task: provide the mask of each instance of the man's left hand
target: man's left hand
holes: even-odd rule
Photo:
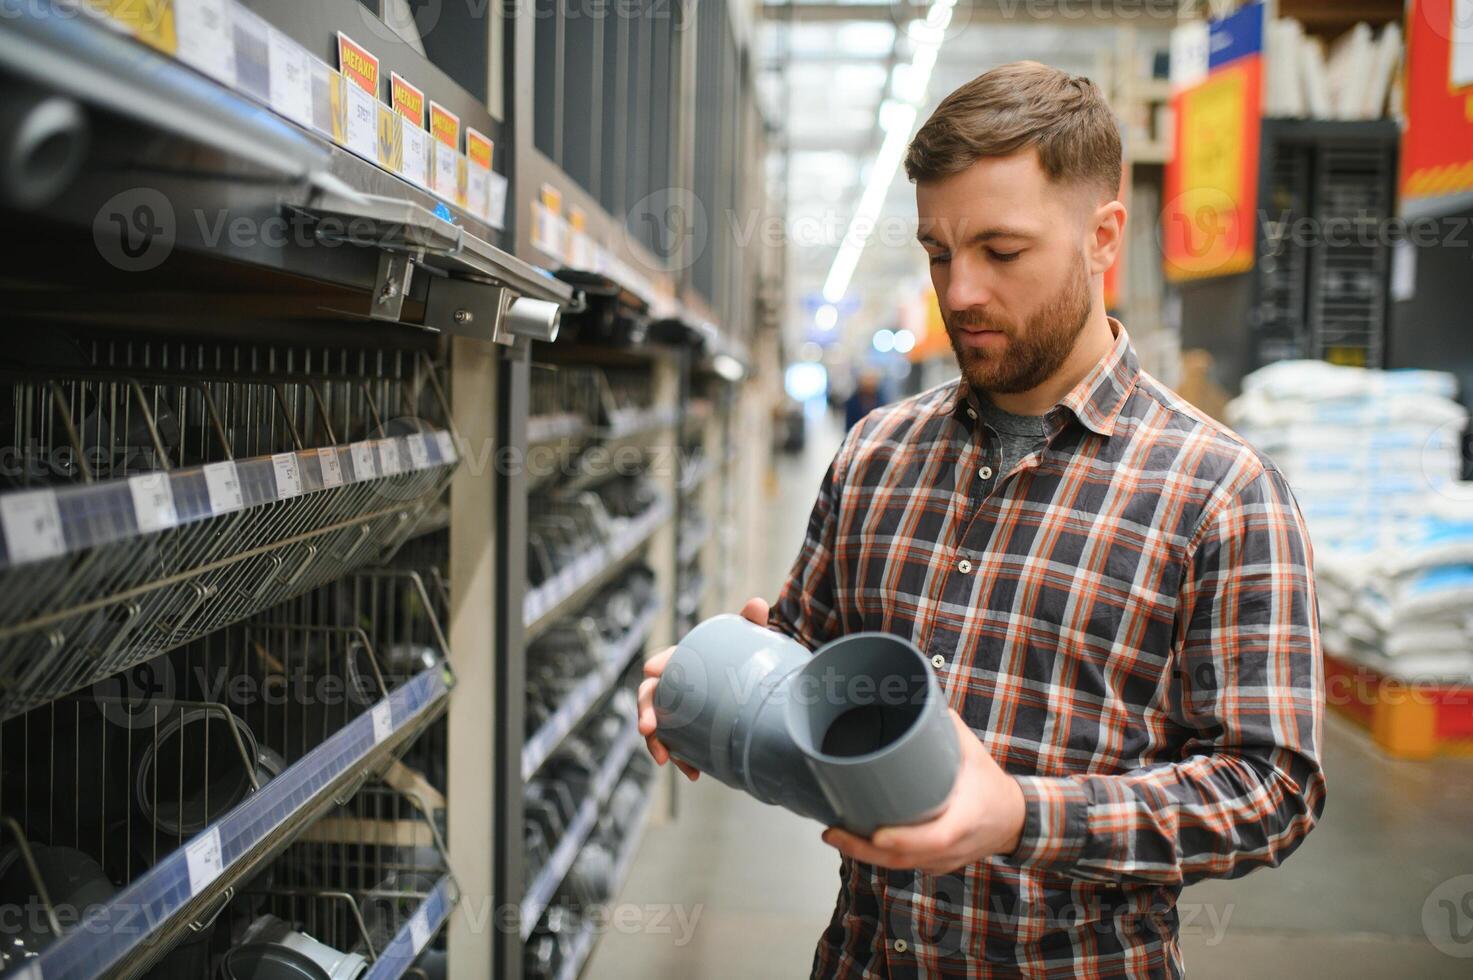
[[[1008,854],[1017,849],[1024,825],[1025,803],[1021,789],[1015,779],[1002,769],[954,709],[951,713],[961,746],[961,762],[952,793],[940,814],[927,822],[915,825],[881,828],[868,840],[836,827],[827,828],[822,839],[851,859],[891,869],[917,869],[930,874],[946,874],[995,854]]]

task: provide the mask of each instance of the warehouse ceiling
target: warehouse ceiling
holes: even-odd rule
[[[884,135],[879,120],[881,103],[892,96],[896,66],[910,63],[918,18],[925,18],[926,5],[803,2],[765,5],[758,37],[763,69],[761,91],[766,115],[779,131],[786,151],[774,165],[787,168],[789,308],[784,324],[790,352],[814,335],[814,317],[831,265],[864,189]],[[1036,59],[1076,73],[1097,76],[1107,55],[1115,50],[1117,26],[1126,25],[1164,40],[1176,18],[1168,2],[1068,0],[959,0],[917,115],[918,126],[945,94],[991,67],[1013,60]],[[889,183],[879,215],[880,232],[869,239],[841,306],[837,363],[866,350],[875,329],[894,325],[902,298],[914,295],[927,279],[923,254],[913,240],[914,195],[902,171]]]

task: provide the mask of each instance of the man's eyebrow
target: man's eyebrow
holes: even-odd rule
[[[1001,238],[1031,240],[1037,237],[1031,232],[1021,229],[1004,226],[994,226],[977,232],[966,239],[966,244],[978,244]],[[926,231],[918,231],[917,240],[924,246],[944,247],[935,236]]]

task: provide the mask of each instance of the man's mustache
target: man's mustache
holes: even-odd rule
[[[1008,328],[991,321],[985,314],[975,310],[964,310],[951,313],[947,320],[948,325],[953,329],[967,329],[972,330],[985,329],[997,331],[1010,336],[1011,332]]]

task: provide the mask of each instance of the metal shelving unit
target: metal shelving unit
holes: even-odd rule
[[[84,927],[45,929],[21,977],[211,976],[229,947],[301,936],[377,978],[411,975],[520,976],[554,909],[569,924],[556,975],[576,977],[596,941],[580,909],[614,897],[583,888],[579,861],[612,855],[614,887],[625,878],[644,824],[663,811],[631,729],[609,740],[645,653],[674,640],[679,520],[697,500],[714,502],[730,457],[731,399],[698,419],[706,454],[694,469],[673,453],[687,427],[685,389],[727,343],[709,311],[719,309],[728,331],[746,332],[742,282],[756,263],[731,249],[700,261],[704,287],[657,239],[626,184],[606,198],[566,183],[567,173],[532,146],[532,18],[508,25],[505,46],[486,38],[487,71],[448,62],[439,37],[421,50],[376,27],[360,0],[174,0],[175,34],[89,4],[43,1],[0,22],[0,75],[12,83],[10,169],[0,168],[0,213],[28,236],[0,284],[14,338],[0,367],[0,424],[39,466],[0,480],[0,842],[40,877],[63,850],[94,866],[106,896]],[[379,106],[379,156],[350,149],[343,130],[349,89],[330,65],[343,30],[438,104],[513,151],[440,194],[383,163],[410,123]],[[650,187],[691,178],[693,94],[741,84],[743,105],[729,131],[759,133],[747,78],[703,79],[694,36],[670,32],[663,65],[672,83],[661,136],[641,122]],[[524,795],[536,781],[579,778],[590,745],[605,754],[537,875],[524,865]],[[579,636],[589,660],[541,724],[527,731],[528,660]],[[758,184],[759,141],[740,163],[707,144],[702,160],[722,159],[722,206],[738,206]],[[550,179],[588,222],[542,210],[568,251],[535,240],[530,199]],[[475,930],[457,902],[519,906],[519,929]],[[520,300],[559,305],[578,335],[554,343]],[[626,336],[603,336],[591,322],[595,294],[625,304]],[[64,107],[45,160],[20,123]],[[490,448],[547,457],[542,473],[504,465]],[[730,10],[704,16],[734,65]],[[508,193],[504,214],[469,193],[477,177]],[[640,459],[636,474],[598,469],[596,453]],[[198,48],[202,11],[210,22],[229,59]],[[291,694],[281,706],[234,695],[235,685]],[[528,557],[536,534],[549,561],[534,580]],[[700,562],[722,538],[720,523],[694,550]],[[45,743],[60,767],[27,767]],[[97,813],[74,803],[96,785]],[[461,84],[488,76],[485,94]]]

